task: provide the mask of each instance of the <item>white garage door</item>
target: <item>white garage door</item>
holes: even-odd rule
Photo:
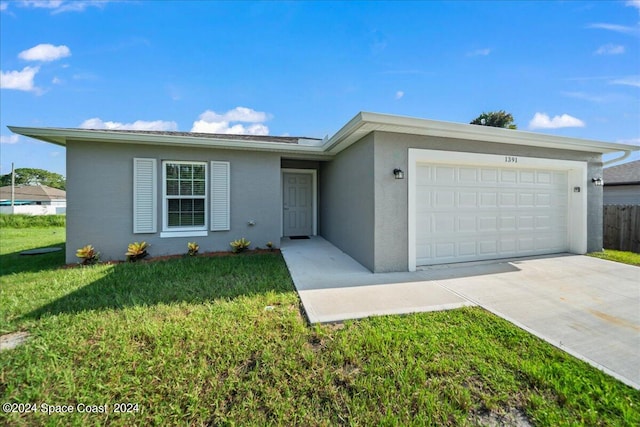
[[[567,236],[568,204],[568,178],[567,171],[438,164],[417,164],[416,173],[416,265],[427,265],[566,252],[569,246]]]

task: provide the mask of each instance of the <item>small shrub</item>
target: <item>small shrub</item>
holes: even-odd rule
[[[128,245],[128,249],[126,253],[125,253],[127,261],[131,262],[135,262],[142,259],[148,255],[147,249],[150,245],[145,242],[135,242]]]
[[[188,248],[188,253],[186,253],[190,256],[196,256],[198,253],[199,249],[199,245],[195,242],[188,242],[187,246]]]
[[[274,249],[273,245],[274,244],[270,241],[266,243],[266,247],[271,251]]]
[[[82,259],[81,264],[84,265],[93,265],[99,261],[100,253],[96,251],[92,245],[87,245],[81,248],[76,251],[76,257],[80,258]]]
[[[234,253],[238,253],[242,252],[248,248],[250,246],[251,242],[246,240],[245,238],[241,238],[241,239],[230,242],[230,244]]]

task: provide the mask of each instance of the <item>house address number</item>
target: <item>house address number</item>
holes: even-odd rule
[[[515,156],[505,156],[504,159],[505,163],[516,163],[518,162],[518,158]]]

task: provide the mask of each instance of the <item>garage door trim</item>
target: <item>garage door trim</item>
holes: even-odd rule
[[[568,200],[568,244],[570,253],[583,254],[587,251],[587,162],[517,156],[508,153],[499,155],[420,149],[409,149],[408,157],[408,271],[415,271],[417,262],[416,237],[417,226],[416,199],[417,170],[419,164],[439,164],[485,166],[517,169],[540,168],[555,170],[566,171],[568,176],[567,188]]]

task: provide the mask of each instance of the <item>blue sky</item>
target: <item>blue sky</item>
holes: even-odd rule
[[[361,110],[467,123],[483,112],[503,109],[513,114],[520,130],[640,145],[640,1],[532,2],[333,2],[39,1],[0,1],[0,174],[9,173],[11,165],[41,168],[65,174],[65,148],[12,135],[6,125],[29,126],[153,129],[323,137],[330,136]]]

